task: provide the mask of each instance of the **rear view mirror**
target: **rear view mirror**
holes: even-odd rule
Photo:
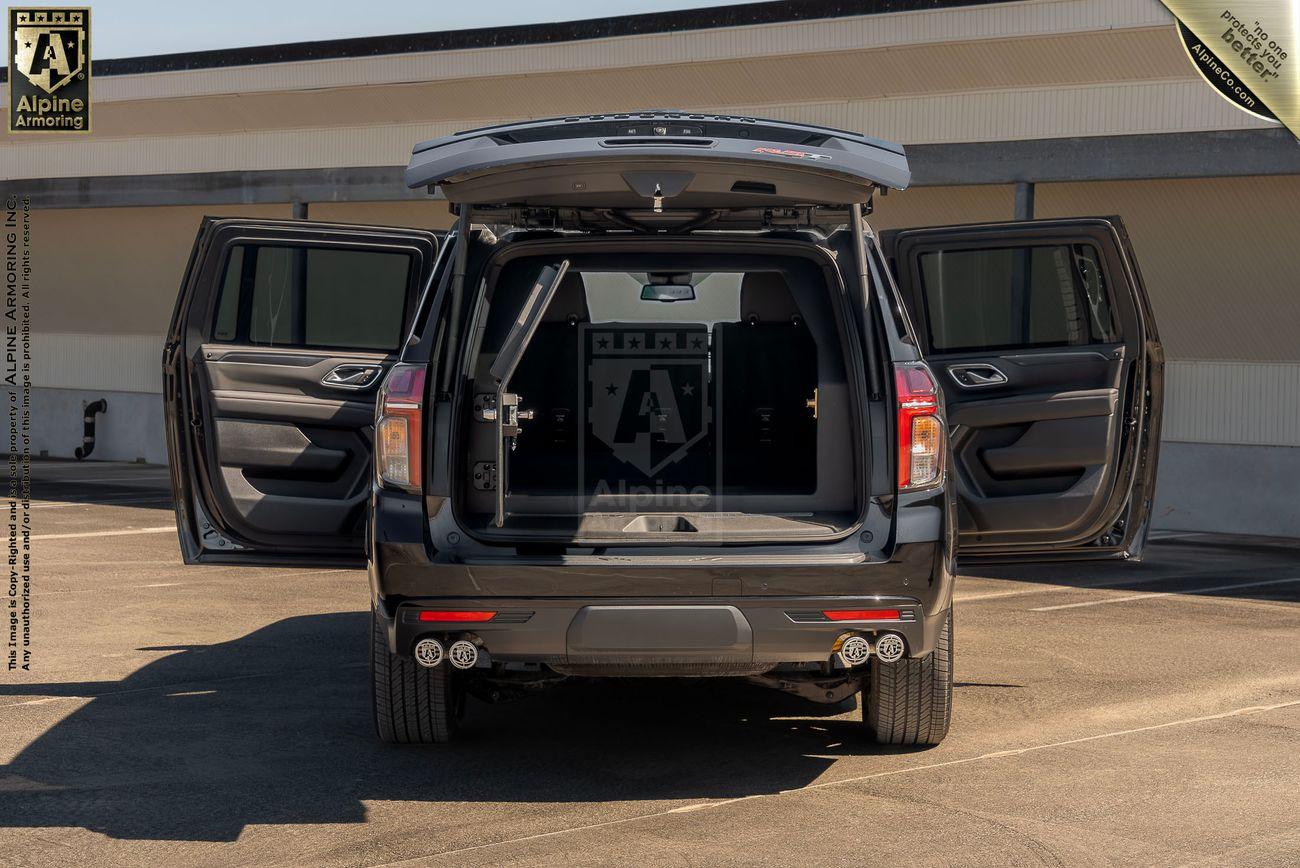
[[[648,284],[643,286],[640,298],[644,301],[671,302],[696,300],[695,291],[693,285],[661,284]]]

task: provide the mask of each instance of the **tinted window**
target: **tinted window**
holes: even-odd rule
[[[931,345],[935,351],[952,351],[1100,343],[1118,340],[1096,248],[1086,245],[1044,245],[1036,246],[926,252],[920,255],[920,273],[928,317]]]
[[[213,337],[217,341],[242,341],[261,346],[291,346],[389,351],[398,348],[410,284],[411,254],[323,248],[239,245],[232,248],[223,277]]]
[[[229,254],[222,286],[218,311],[215,324],[213,338],[220,341],[230,341],[235,339],[238,325],[239,289],[241,283],[244,257],[244,246],[237,246],[232,248]]]

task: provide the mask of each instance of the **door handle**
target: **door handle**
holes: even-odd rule
[[[329,371],[321,380],[321,384],[330,388],[355,391],[367,389],[377,383],[383,371],[383,366],[376,364],[342,364]]]
[[[958,385],[967,389],[997,386],[1008,382],[1007,376],[999,369],[993,365],[985,363],[962,365],[952,365],[948,367],[949,374]]]

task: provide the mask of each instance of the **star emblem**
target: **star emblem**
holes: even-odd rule
[[[629,348],[636,349],[640,348],[640,339],[633,337],[629,342]]]
[[[703,340],[697,337],[692,342],[692,347],[696,349],[702,348],[703,344]]]
[[[694,386],[689,383],[683,385],[681,391],[684,396],[692,396],[694,393]]]
[[[610,383],[606,388],[607,393],[612,396],[617,394],[618,390],[618,386],[612,383]]]
[[[602,337],[597,342],[598,347],[602,349],[608,348],[609,344],[609,339]]]
[[[671,348],[671,341],[667,338],[663,338],[660,342],[660,347],[663,349],[667,349]]]

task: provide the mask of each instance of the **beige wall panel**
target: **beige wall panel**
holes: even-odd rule
[[[60,209],[34,212],[32,223],[34,284],[39,293],[33,299],[33,331],[40,333],[107,335],[162,335],[170,319],[175,298],[200,220],[206,212],[224,216],[289,217],[289,205],[258,206]],[[88,368],[96,364],[94,357],[83,357],[79,363]]]
[[[309,204],[308,217],[312,220],[378,225],[410,227],[435,230],[450,229],[456,219],[450,214],[446,200],[431,200],[426,201],[378,202],[314,202]]]
[[[858,49],[864,46],[893,48],[911,45],[1165,26],[1172,32],[1172,17],[1157,0],[1034,0],[1036,1],[670,33],[661,33],[547,44],[297,62],[276,65],[271,75],[265,65],[94,78],[92,98],[102,105],[111,101],[346,87],[362,82],[379,84],[507,75],[525,76],[567,70],[598,70]]]
[[[722,113],[758,115],[854,130],[906,144],[1006,140],[1269,127],[1273,126],[1233,107],[1199,80],[1173,80],[1130,84],[1006,90],[871,100],[765,105],[714,105]],[[0,178],[32,178],[359,166],[389,166],[407,163],[412,143],[492,121],[514,119],[502,117],[402,125],[341,126],[288,130],[255,130],[239,133],[93,140],[72,137],[36,143],[0,142]]]
[[[874,99],[929,93],[1192,78],[1195,74],[1168,27],[924,45],[903,48],[793,54],[647,68],[622,66],[595,71],[437,80],[417,83],[217,95],[206,97],[108,102],[96,108],[93,140],[126,136],[195,134],[228,130],[328,127],[343,119],[347,126],[501,117],[536,117],[661,106],[710,111],[718,106]],[[58,141],[59,136],[26,137],[23,142]]]
[[[1167,367],[1163,439],[1169,441],[1286,446],[1300,447],[1300,363],[1174,361]]]
[[[1012,219],[1014,194],[1011,186],[988,185],[984,186],[928,187],[917,188],[875,197],[873,214],[868,218],[870,224],[877,232],[890,229],[1007,220]]]
[[[1128,227],[1169,357],[1176,360],[1300,361],[1300,176],[1037,185],[1036,217],[1120,214]]]

